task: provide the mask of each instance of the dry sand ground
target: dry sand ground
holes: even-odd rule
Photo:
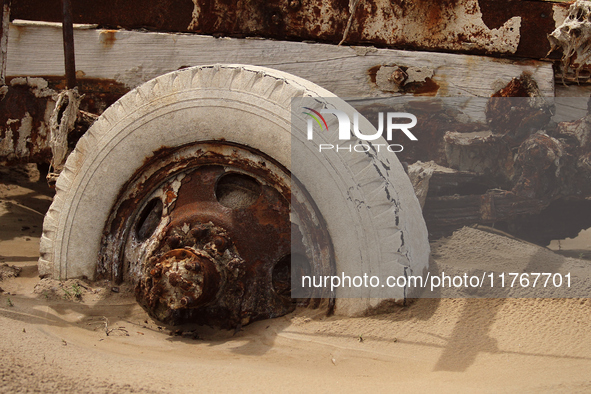
[[[399,390],[406,392],[591,392],[591,301],[587,299],[422,299],[406,307],[398,307],[385,314],[356,319],[324,316],[314,311],[302,310],[278,319],[257,322],[236,333],[205,328],[185,328],[183,335],[172,335],[149,318],[124,287],[115,293],[108,284],[71,281],[64,284],[38,280],[36,266],[42,217],[50,202],[49,192],[42,184],[27,181],[27,172],[0,170],[0,262],[23,268],[18,277],[11,277],[9,267],[0,268],[2,292],[0,296],[0,392],[142,392],[260,391],[299,392],[303,391],[388,392]],[[433,243],[434,260],[440,267],[460,261],[486,263],[496,259],[563,258],[550,251],[503,237],[465,228],[452,237]],[[591,264],[585,260],[571,259],[569,264]]]

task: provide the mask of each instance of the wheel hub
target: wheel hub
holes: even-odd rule
[[[195,147],[167,153],[164,163],[162,157],[152,159],[128,186],[116,205],[107,225],[98,273],[120,281],[134,282],[137,301],[155,318],[169,324],[192,322],[230,327],[240,326],[257,319],[281,316],[293,310],[296,304],[291,298],[291,256],[294,250],[303,256],[318,254],[318,261],[326,255],[326,250],[307,247],[299,227],[291,221],[297,214],[292,211],[290,177],[273,164],[239,147],[212,145],[203,150]],[[317,239],[314,245],[323,245]]]

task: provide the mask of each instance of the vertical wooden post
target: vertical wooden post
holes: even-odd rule
[[[67,90],[76,87],[76,71],[75,62],[74,45],[73,26],[70,0],[63,0],[63,39],[65,63],[66,85]]]
[[[11,0],[3,0],[2,13],[2,17],[0,21],[0,83],[0,87],[5,85],[6,70],[7,54],[8,39],[10,19],[10,14]]]

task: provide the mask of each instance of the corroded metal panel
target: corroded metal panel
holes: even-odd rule
[[[0,160],[11,162],[49,162],[51,155],[51,150],[49,146],[49,121],[56,103],[51,97],[55,92],[47,87],[47,82],[40,78],[19,78],[13,80],[11,86],[1,86],[0,91],[0,147]]]
[[[269,1],[251,0],[232,2],[225,0],[171,0],[157,1],[119,0],[99,3],[72,0],[73,16],[75,23],[93,23],[103,27],[134,29],[144,28],[150,30],[174,32],[191,32],[221,36],[245,37],[252,36],[288,40],[309,40],[339,44],[344,36],[349,19],[350,26],[345,44],[368,44],[407,49],[441,50],[466,53],[515,55],[521,57],[544,58],[550,48],[546,38],[564,18],[568,4],[533,1],[469,0],[465,1],[451,0],[438,1],[368,0],[359,1],[351,14],[348,0],[273,0]],[[13,18],[61,22],[60,2],[56,0],[24,0],[13,6]]]

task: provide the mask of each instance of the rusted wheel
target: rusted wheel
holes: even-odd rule
[[[122,189],[106,223],[97,267],[98,275],[135,284],[137,300],[151,315],[161,321],[174,324],[189,321],[233,327],[258,319],[284,315],[296,308],[291,296],[291,265],[293,251],[306,255],[299,226],[292,226],[291,219],[297,215],[301,222],[311,215],[318,214],[300,186],[292,183],[288,171],[273,159],[251,148],[223,141],[193,143],[160,150],[142,166]],[[315,262],[314,271],[329,273],[331,251],[326,230],[319,229],[306,237],[315,248],[307,253],[312,259],[303,263]],[[302,266],[307,272],[313,267]]]
[[[293,97],[331,97],[331,105],[351,108],[327,91],[307,81],[282,72],[253,66],[221,65],[190,68],[158,77],[127,94],[109,108],[85,135],[70,156],[57,183],[55,199],[45,219],[39,264],[40,274],[63,279],[84,276],[90,278],[103,277],[135,283],[137,298],[155,318],[173,323],[187,319],[235,326],[262,317],[272,317],[287,313],[295,307],[290,298],[290,266],[295,260],[302,271],[322,275],[341,274],[421,274],[428,264],[429,246],[420,208],[403,169],[395,156],[380,152],[353,157],[320,155],[313,149],[301,151],[303,165],[292,171],[291,153],[292,141],[302,141],[304,136],[292,135],[290,103]],[[360,299],[337,299],[336,313],[360,314],[378,303],[371,294]],[[391,298],[405,298],[405,288],[391,293]],[[309,297],[332,297],[320,292]],[[369,123],[363,121],[361,127],[370,130]]]

